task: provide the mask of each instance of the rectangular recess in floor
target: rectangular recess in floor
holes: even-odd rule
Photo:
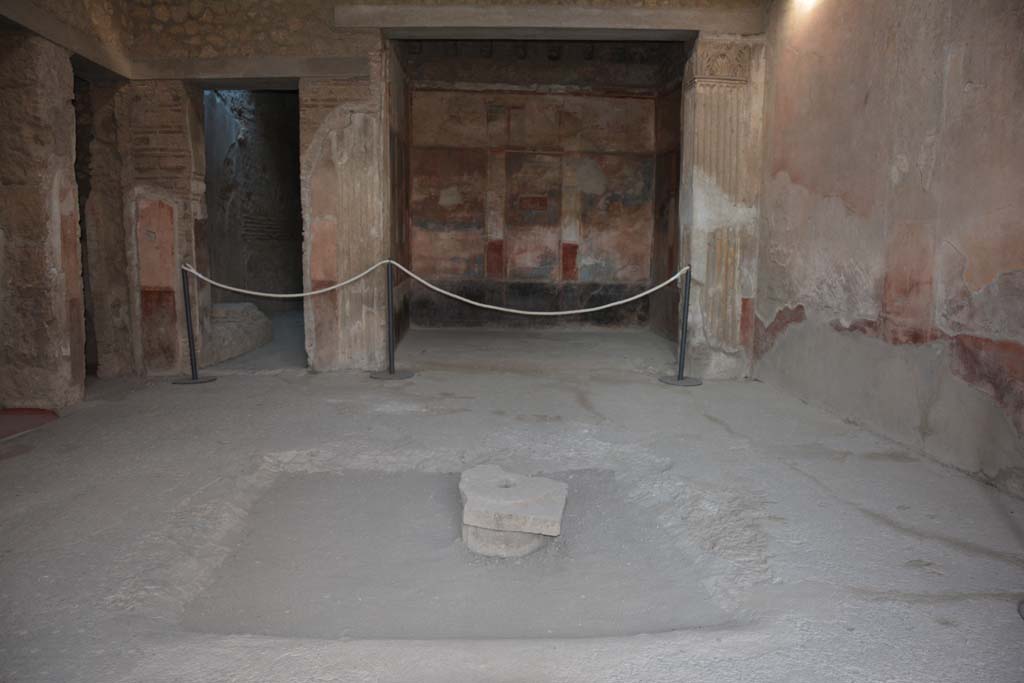
[[[613,473],[601,470],[581,470],[550,475],[570,485],[561,537],[532,555],[511,561],[474,556],[460,542],[460,507],[457,474],[356,472],[283,474],[251,508],[239,545],[217,570],[209,587],[188,605],[181,625],[188,630],[226,634],[250,634],[327,639],[352,638],[419,639],[458,638],[531,638],[629,635],[722,624],[730,619],[705,592],[698,570],[645,511],[628,503]]]

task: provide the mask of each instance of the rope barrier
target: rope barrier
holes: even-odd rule
[[[308,292],[292,293],[276,293],[253,291],[224,284],[214,280],[196,270],[189,264],[182,264],[181,269],[214,286],[225,290],[247,295],[266,298],[285,299],[302,298],[320,294],[344,287],[362,278],[381,266],[386,264],[390,261],[386,259],[375,264],[358,274],[346,280],[324,288]]]
[[[396,338],[393,293],[394,287],[394,272],[397,268],[424,286],[442,295],[475,307],[523,316],[566,316],[587,314],[626,304],[652,294],[678,279],[682,288],[677,364],[677,370],[674,374],[659,377],[660,382],[671,385],[689,387],[701,385],[701,379],[684,375],[691,281],[691,268],[687,265],[661,283],[642,292],[624,299],[593,307],[563,311],[533,311],[503,307],[472,300],[442,288],[428,281],[394,260],[385,259],[348,279],[330,286],[308,292],[282,294],[249,290],[221,283],[199,272],[188,263],[181,266],[182,289],[189,353],[191,377],[174,382],[182,384],[198,384],[214,381],[215,377],[199,377],[195,341],[192,322],[188,275],[193,275],[198,279],[225,290],[252,296],[279,299],[289,299],[309,297],[339,289],[359,280],[383,265],[387,265],[387,366],[385,371],[370,373],[372,378],[386,380],[398,380],[410,378],[415,374],[408,370],[396,370],[395,363]]]
[[[416,274],[399,263],[392,262],[395,266],[426,287],[441,294],[470,305],[480,308],[513,314],[528,316],[564,316],[585,314],[603,310],[628,303],[644,297],[670,284],[681,276],[690,266],[685,267],[668,279],[656,286],[645,291],[622,300],[588,308],[559,311],[533,311],[508,308],[475,301],[446,290],[431,283]]]
[[[218,282],[198,272],[189,264],[182,264],[183,270],[216,287],[241,294],[259,297],[284,299],[310,297],[344,287],[364,277],[381,266],[390,263],[426,287],[438,293],[475,307],[523,316],[564,316],[588,314],[626,304],[647,296],[665,287],[682,277],[691,268],[687,265],[663,282],[640,293],[621,300],[593,307],[563,311],[536,311],[508,308],[472,300],[440,287],[426,280],[401,264],[391,259],[384,259],[358,274],[346,280],[324,288],[307,292],[284,294],[254,291],[235,287]]]

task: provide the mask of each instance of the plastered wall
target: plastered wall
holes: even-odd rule
[[[890,2],[886,0],[797,2],[778,0],[771,5],[765,153],[757,309],[757,376],[913,444],[942,461],[974,473],[1018,494],[1024,493],[1024,123],[1024,11],[1016,0]]]
[[[419,89],[413,92],[410,214],[412,267],[419,273],[464,291],[467,295],[514,307],[575,308],[606,297],[617,298],[644,286],[649,281],[653,214],[654,168],[654,98]],[[414,298],[413,320],[422,324],[468,323],[486,321],[516,322],[506,316],[477,318],[478,314],[425,295]],[[644,309],[634,308],[600,319],[609,322],[636,322],[647,315]]]

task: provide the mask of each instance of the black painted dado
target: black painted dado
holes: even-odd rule
[[[585,324],[620,327],[645,325],[648,318],[648,302],[646,298],[624,305],[585,315],[549,317],[522,316],[477,308],[415,285],[412,294],[411,317],[414,325],[425,327],[467,326],[546,327],[569,324]],[[646,284],[550,283],[516,282],[437,282],[439,286],[475,301],[512,308],[547,311],[556,310],[568,310],[597,306],[630,297],[646,289]]]

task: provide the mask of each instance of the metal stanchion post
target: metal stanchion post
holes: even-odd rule
[[[172,381],[175,384],[199,384],[212,382],[216,380],[216,377],[199,377],[198,372],[192,316],[191,301],[188,274],[183,268],[181,272],[183,303],[184,304],[189,357],[191,374],[189,378],[183,378]]]
[[[396,334],[394,320],[394,265],[389,261],[387,265],[386,277],[387,281],[387,291],[386,295],[387,305],[387,368],[383,371],[370,373],[372,378],[388,380],[407,379],[413,377],[414,373],[410,371],[396,371],[395,363]]]
[[[680,313],[680,327],[677,372],[673,375],[667,375],[659,377],[660,382],[676,386],[698,386],[702,384],[702,379],[691,377],[686,377],[684,373],[688,325],[688,319],[691,285],[691,270],[687,268],[684,281],[682,303]]]

